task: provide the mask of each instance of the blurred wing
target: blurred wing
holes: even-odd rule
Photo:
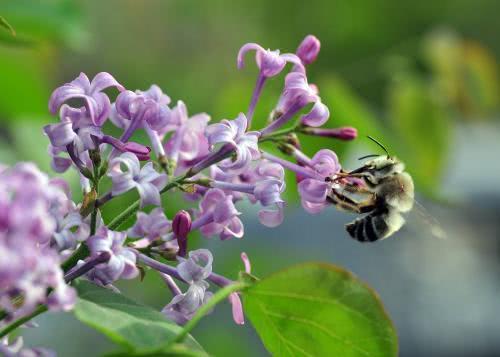
[[[437,219],[428,212],[423,205],[418,202],[417,200],[413,199],[414,203],[414,208],[409,212],[410,218],[410,222],[414,216],[417,221],[423,224],[424,228],[425,226],[435,238],[446,239],[447,235],[442,226]]]

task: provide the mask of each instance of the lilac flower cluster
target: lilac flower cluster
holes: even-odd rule
[[[71,200],[66,186],[61,180],[50,180],[30,163],[0,170],[0,255],[8,258],[0,260],[0,307],[10,314],[25,314],[41,303],[57,309],[71,309],[76,293],[67,283],[81,276],[99,285],[117,290],[113,285],[118,279],[134,279],[147,268],[159,272],[174,297],[163,309],[164,315],[180,324],[186,324],[211,297],[210,284],[220,287],[231,285],[234,281],[212,272],[213,255],[207,249],[189,250],[189,236],[197,231],[207,238],[217,236],[222,240],[244,237],[244,223],[238,206],[243,199],[259,206],[258,220],[267,227],[275,227],[283,223],[285,206],[284,195],[286,169],[296,174],[302,205],[308,212],[316,213],[328,206],[328,192],[337,185],[342,185],[341,167],[335,153],[327,149],[320,150],[311,159],[301,150],[298,135],[312,135],[347,140],[355,139],[357,133],[354,128],[322,128],[331,113],[322,101],[316,86],[308,83],[306,67],[315,61],[321,44],[315,36],[307,36],[294,54],[281,54],[252,43],[243,46],[237,56],[237,68],[243,68],[245,53],[255,51],[258,76],[248,109],[232,120],[225,119],[213,124],[205,112],[190,116],[183,100],[172,105],[169,97],[155,84],[145,91],[129,91],[108,73],[98,73],[91,82],[85,74],[56,89],[50,98],[49,110],[59,116],[59,122],[45,127],[53,169],[60,173],[72,168],[79,172],[84,199],[78,206]],[[288,62],[292,65],[285,77],[283,91],[265,127],[259,130],[251,130],[253,116],[266,82],[285,70]],[[137,191],[138,201],[109,223],[100,219],[100,210],[107,202],[131,191]],[[172,189],[184,191],[186,200],[197,202],[197,208],[181,210],[170,220],[164,213],[161,195]],[[241,324],[245,321],[238,292],[229,296],[235,322]],[[149,147],[131,140],[142,129],[149,139]],[[136,219],[132,227],[119,229],[122,223],[135,214]],[[117,137],[107,134],[108,125],[114,125],[122,133]],[[111,185],[109,192],[100,192],[100,183],[108,178]],[[250,275],[250,263],[244,252],[242,256],[246,273]],[[104,90],[110,89],[119,91],[113,102]],[[286,158],[270,153],[265,146],[277,148]],[[186,284],[185,293],[175,282]]]
[[[75,246],[80,239],[85,239],[85,224],[81,218],[74,218],[74,204],[68,196],[68,188],[62,181],[55,179],[51,180],[33,165],[28,163],[20,163],[13,167],[0,169],[0,257],[0,275],[1,279],[0,292],[0,306],[7,314],[9,319],[31,312],[39,304],[46,304],[53,310],[67,310],[72,308],[76,297],[74,289],[66,284],[60,267],[61,259],[61,251]],[[78,220],[79,229],[73,231],[70,227],[74,227]],[[47,295],[48,290],[53,291]]]

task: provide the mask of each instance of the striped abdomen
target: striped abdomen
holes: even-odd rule
[[[372,242],[389,237],[391,235],[400,229],[403,225],[405,221],[399,212],[389,207],[380,207],[363,217],[357,219],[351,223],[346,225],[346,229],[351,237],[361,242]]]

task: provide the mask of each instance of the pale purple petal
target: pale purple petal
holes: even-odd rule
[[[71,121],[64,121],[59,123],[47,125],[43,128],[44,132],[48,137],[52,145],[56,147],[64,147],[69,144],[73,142],[73,141],[77,135],[73,130]]]
[[[90,85],[89,94],[93,94],[101,91],[105,89],[113,86],[117,88],[120,92],[126,89],[120,84],[119,84],[113,76],[106,72],[99,72],[93,79]]]
[[[159,191],[156,186],[151,183],[141,183],[136,186],[140,196],[141,206],[141,208],[145,206],[150,204],[158,206],[161,204],[161,199]]]
[[[229,239],[233,237],[238,238],[242,238],[244,235],[244,227],[242,222],[239,218],[235,217],[233,217],[229,222],[223,229],[223,230],[220,234],[220,239],[225,240]]]
[[[259,45],[255,43],[248,43],[244,45],[240,48],[240,49],[237,56],[237,67],[238,69],[242,69],[244,65],[244,58],[245,54],[249,51],[255,50],[258,54],[258,52],[263,52],[266,50]]]
[[[304,179],[299,183],[298,187],[299,193],[302,199],[309,202],[314,203],[325,203],[330,187],[328,183],[313,179]]]
[[[211,274],[212,270],[213,257],[210,251],[206,249],[197,249],[199,250],[190,251],[187,259],[180,257],[179,258],[180,263],[177,268],[178,272],[182,279],[191,284],[205,279]]]
[[[330,115],[328,107],[318,100],[313,106],[310,112],[305,115],[301,116],[301,123],[308,126],[317,127],[321,126],[326,123]]]

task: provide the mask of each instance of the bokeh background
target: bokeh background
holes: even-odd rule
[[[256,42],[267,48],[293,52],[306,34],[315,34],[323,43],[318,61],[308,69],[310,81],[318,84],[323,101],[331,108],[330,127],[349,125],[357,127],[361,137],[348,145],[333,141],[304,139],[304,150],[311,155],[321,146],[336,150],[345,167],[355,167],[357,157],[376,149],[364,136],[372,135],[385,142],[392,152],[404,160],[415,179],[420,202],[448,235],[446,240],[433,239],[428,219],[411,218],[409,224],[394,238],[372,245],[362,245],[348,238],[342,226],[354,218],[331,208],[316,216],[306,215],[298,204],[293,180],[288,181],[287,198],[289,203],[285,223],[273,231],[258,224],[253,206],[243,206],[246,235],[243,240],[224,242],[193,237],[193,245],[208,247],[215,253],[215,270],[235,277],[241,266],[238,253],[245,250],[251,258],[255,274],[262,276],[294,263],[312,260],[325,261],[348,268],[378,291],[399,332],[401,356],[488,356],[500,354],[500,178],[500,86],[498,70],[500,24],[498,17],[500,6],[497,0],[385,1],[245,1],[61,0],[0,0],[0,12],[18,32],[16,37],[0,30],[0,162],[11,164],[20,160],[31,160],[50,172],[46,138],[41,133],[42,126],[57,119],[48,115],[47,102],[52,89],[84,72],[91,76],[103,70],[111,73],[129,89],[145,89],[155,82],[175,101],[183,99],[191,113],[208,112],[214,121],[234,117],[247,107],[257,72],[250,60],[244,71],[236,70],[236,54],[242,43]],[[112,345],[103,337],[77,322],[70,314],[46,314],[38,319],[41,328],[22,331],[28,345],[53,346],[61,356],[93,356],[114,350]],[[242,327],[232,325],[229,305],[223,304],[195,330],[195,337],[215,356],[258,356],[267,354],[249,323]],[[144,281],[121,284],[120,289],[140,301],[160,308],[171,299],[166,289],[152,273]],[[256,112],[262,123],[280,95],[283,76],[271,81]],[[133,196],[105,207],[104,218],[113,217]],[[168,212],[174,212],[181,202],[174,195],[164,201]],[[78,197],[77,177],[68,174],[64,177],[73,182]]]

